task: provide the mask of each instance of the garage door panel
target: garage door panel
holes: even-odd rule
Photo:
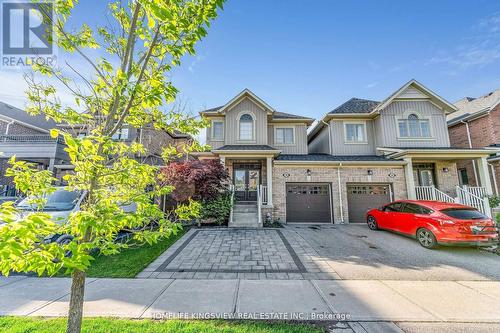
[[[320,223],[331,222],[330,191],[330,186],[327,184],[286,184],[286,210],[287,222],[316,223]]]
[[[365,215],[368,210],[382,206],[382,205],[391,201],[391,193],[390,184],[382,184],[361,183],[357,184],[347,184],[347,194],[349,218],[350,223],[358,223],[365,222]]]

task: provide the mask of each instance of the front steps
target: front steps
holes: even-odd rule
[[[232,228],[257,228],[262,227],[262,224],[259,224],[257,204],[252,202],[251,204],[247,203],[242,204],[240,203],[235,203],[233,210],[233,218],[231,222],[230,220],[229,227]]]

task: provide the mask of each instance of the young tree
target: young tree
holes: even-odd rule
[[[179,64],[182,56],[195,53],[194,44],[207,34],[206,29],[222,7],[224,0],[126,0],[108,5],[114,19],[110,26],[98,28],[96,32],[85,24],[77,31],[68,31],[67,23],[76,0],[60,0],[54,2],[55,12],[53,23],[57,35],[56,44],[65,51],[79,55],[87,65],[89,75],[84,75],[68,62],[63,69],[35,64],[32,69],[38,74],[58,79],[73,96],[79,110],[61,104],[52,80],[37,81],[34,77],[28,77],[28,113],[41,114],[58,122],[83,126],[89,134],[81,139],[72,133],[52,130],[51,136],[63,136],[75,173],[65,176],[69,190],[82,192],[86,194],[81,210],[71,215],[67,223],[61,225],[39,210],[25,216],[19,216],[11,204],[3,204],[0,209],[0,220],[8,222],[0,228],[0,271],[6,276],[11,271],[35,271],[41,274],[53,274],[61,269],[71,272],[72,282],[67,332],[80,332],[84,297],[85,273],[92,260],[92,250],[98,248],[102,254],[114,254],[127,245],[114,243],[114,238],[120,230],[126,229],[132,232],[135,240],[150,243],[176,232],[178,225],[164,216],[152,199],[156,196],[170,193],[172,186],[158,186],[156,179],[159,168],[141,163],[134,156],[144,153],[144,147],[138,143],[127,144],[112,140],[112,136],[125,124],[137,128],[152,124],[158,129],[196,134],[204,122],[173,111],[163,111],[163,106],[175,100],[177,91],[167,76],[173,67]],[[52,191],[53,176],[47,171],[36,171],[31,164],[13,159],[8,175],[13,177],[18,188],[33,199],[33,205],[38,208],[43,206],[45,196]],[[191,202],[176,209],[179,219],[188,219],[197,214],[200,205]],[[73,236],[72,240],[64,245],[43,241],[48,235],[67,234]],[[106,56],[94,60],[86,54],[88,48],[101,49]],[[120,207],[133,201],[138,209],[132,213],[125,213]],[[156,222],[156,228],[150,228],[152,219]]]

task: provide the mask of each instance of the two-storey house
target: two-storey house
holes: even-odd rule
[[[286,222],[317,223],[331,223],[364,222],[364,215],[367,210],[395,199],[433,199],[453,202],[460,194],[456,164],[459,160],[476,160],[484,193],[491,194],[492,190],[486,160],[491,152],[485,149],[465,149],[451,148],[446,123],[446,116],[457,108],[413,79],[381,102],[354,98],[328,113],[307,133],[307,128],[314,121],[310,118],[282,113],[274,109],[250,91],[245,90],[223,106],[200,112],[212,123],[207,132],[207,143],[212,146],[212,152],[201,154],[199,158],[220,158],[230,172],[234,186],[236,200],[234,225],[238,226],[239,217],[248,219],[255,206],[248,205],[246,209],[240,204],[257,203],[258,216],[263,216],[267,213]]]

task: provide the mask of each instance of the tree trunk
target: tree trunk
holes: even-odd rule
[[[68,314],[67,333],[80,333],[81,331],[84,298],[85,280],[85,272],[77,270],[74,270],[72,274],[72,282],[70,300],[69,310]]]

